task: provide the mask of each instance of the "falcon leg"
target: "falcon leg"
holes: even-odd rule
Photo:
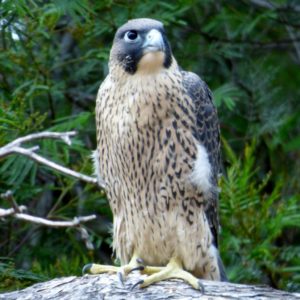
[[[92,274],[111,273],[117,273],[119,279],[123,286],[124,284],[124,278],[131,272],[137,270],[143,270],[144,266],[141,265],[141,261],[136,254],[134,254],[129,263],[123,266],[119,267],[114,266],[110,265],[106,265],[94,264],[95,263],[85,265],[82,270],[83,274],[88,273]]]
[[[172,258],[166,267],[150,267],[146,266],[140,271],[144,274],[148,274],[149,276],[143,280],[141,280],[131,287],[134,288],[139,285],[142,288],[146,287],[152,284],[163,280],[174,279],[181,279],[189,284],[195,289],[200,289],[204,294],[204,288],[200,280],[187,271],[183,270],[182,264],[178,258]]]

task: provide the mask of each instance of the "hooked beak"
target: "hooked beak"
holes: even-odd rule
[[[152,29],[147,33],[145,41],[143,45],[142,44],[143,54],[145,54],[151,52],[157,52],[161,51],[163,52],[165,50],[164,41],[161,34],[158,30],[154,29]]]

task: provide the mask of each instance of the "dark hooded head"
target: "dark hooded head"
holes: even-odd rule
[[[118,29],[115,36],[110,56],[110,61],[114,64],[119,64],[128,74],[133,74],[138,71],[154,72],[161,68],[169,68],[172,62],[172,54],[170,46],[166,37],[164,28],[162,23],[156,20],[144,18],[139,19],[134,19],[129,21]]]

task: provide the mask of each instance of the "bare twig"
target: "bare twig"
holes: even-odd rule
[[[26,206],[19,206],[18,209],[21,213],[17,213],[16,214],[15,208],[4,209],[0,208],[0,218],[11,216],[18,219],[33,223],[40,225],[51,227],[75,227],[81,224],[82,223],[90,221],[96,219],[96,215],[92,215],[79,217],[74,217],[73,220],[69,221],[55,221],[31,215],[26,213],[22,213],[22,212],[26,210]]]
[[[20,147],[14,147],[11,152],[21,154],[28,157],[33,160],[37,162],[47,166],[66,175],[68,175],[86,182],[94,184],[97,184],[97,179],[93,177],[82,174],[73,170],[67,168],[47,159],[37,154],[31,150]]]
[[[81,226],[77,228],[79,229],[78,230],[81,236],[81,238],[84,242],[86,246],[87,249],[89,250],[93,250],[95,249],[93,243],[91,242],[89,234],[87,230]]]
[[[0,208],[0,218],[6,217],[10,216],[33,223],[50,227],[76,227],[81,223],[90,221],[96,218],[95,214],[89,216],[79,217],[74,217],[72,221],[54,221],[24,213],[28,208],[25,206],[19,206],[14,199],[12,191],[8,191],[0,195],[0,197],[12,203],[13,208],[6,209]],[[86,240],[88,238],[85,236]]]
[[[105,182],[101,178],[97,178],[86,175],[80,173],[60,165],[43,157],[33,152],[39,149],[39,147],[35,146],[31,148],[25,148],[21,147],[22,143],[44,138],[60,139],[69,145],[71,145],[71,137],[77,134],[74,130],[69,132],[44,132],[32,134],[17,139],[1,148],[0,149],[0,158],[7,156],[13,153],[20,154],[49,167],[66,175],[68,175],[83,181],[94,184],[98,184],[101,188],[105,189]]]
[[[15,218],[37,224],[42,225],[49,227],[75,227],[79,225],[81,224],[79,223],[87,222],[96,219],[96,215],[85,216],[81,217],[74,217],[72,221],[54,221],[31,215],[23,213],[18,213],[13,215]]]
[[[13,215],[17,214],[16,213],[15,208],[11,208],[7,209],[0,208],[0,218],[7,217]],[[18,206],[19,211],[22,212],[26,210],[28,208],[25,206]]]
[[[265,8],[272,9],[274,8],[274,5],[268,1],[264,0],[250,0],[251,3],[258,6]]]
[[[71,145],[71,141],[70,137],[76,136],[77,132],[75,131],[71,131],[69,132],[42,132],[38,133],[30,134],[26,136],[18,138],[5,146],[1,148],[1,151],[5,151],[7,149],[9,149],[15,146],[19,146],[23,143],[28,142],[30,142],[34,140],[47,138],[48,139],[62,139],[66,144]],[[3,155],[2,152],[0,152],[0,157],[4,156]]]
[[[89,183],[96,184],[103,188],[105,187],[104,181],[100,178],[88,176],[67,168],[47,159],[35,153],[35,151],[39,150],[39,146],[34,146],[30,148],[23,148],[21,143],[30,142],[37,139],[48,138],[61,139],[69,145],[71,145],[71,141],[70,137],[74,136],[76,133],[75,131],[61,133],[53,132],[43,132],[29,135],[19,138],[0,148],[0,159],[14,153],[22,155],[62,173],[84,181]],[[7,191],[6,193],[0,195],[0,197],[10,202],[12,207],[7,209],[0,208],[0,218],[11,217],[44,226],[53,227],[77,227],[88,249],[93,249],[93,245],[89,240],[88,232],[81,226],[81,223],[90,221],[96,219],[96,215],[94,215],[75,217],[71,221],[51,220],[32,215],[23,212],[27,210],[26,206],[18,206],[11,191]]]
[[[300,44],[299,39],[297,42],[297,37],[295,33],[294,32],[293,28],[287,25],[286,28],[288,33],[291,38],[292,39],[294,40],[293,45],[295,49],[296,54],[298,62],[299,64],[300,60]]]
[[[0,195],[0,197],[10,202],[14,210],[14,212],[19,213],[21,213],[21,211],[18,205],[14,199],[12,191],[8,190],[7,192]]]
[[[252,40],[231,39],[231,38],[215,36],[199,29],[196,30],[190,27],[188,29],[191,31],[199,33],[203,36],[209,40],[218,42],[226,44],[232,44],[243,45],[247,46],[247,45],[258,48],[264,47],[262,48],[286,48],[286,47],[291,45],[295,42],[299,42],[300,38],[298,37],[287,39],[275,40],[271,42],[263,42]]]
[[[261,7],[273,10],[282,11],[288,10],[296,12],[300,12],[300,5],[294,4],[292,4],[278,5],[271,1],[263,0],[250,0],[251,3],[259,7]]]

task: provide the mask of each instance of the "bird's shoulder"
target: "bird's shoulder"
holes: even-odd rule
[[[102,82],[99,87],[97,95],[97,98],[99,98],[99,94],[102,95],[100,94],[107,93],[112,87],[112,81],[110,75],[108,74]]]
[[[214,179],[216,180],[219,172],[220,164],[220,143],[219,122],[216,108],[214,105],[213,100],[212,93],[208,86],[197,74],[190,72],[185,71],[181,71],[183,82],[183,86],[186,92],[189,96],[193,102],[194,107],[194,111],[196,119],[196,131],[194,134],[196,138],[206,149],[208,153],[209,159],[212,166]]]
[[[214,107],[212,100],[212,94],[207,84],[196,74],[192,72],[181,70],[182,79],[183,81],[183,85],[185,89],[188,94],[192,99],[196,105],[200,105],[203,106],[204,104],[213,106]]]

